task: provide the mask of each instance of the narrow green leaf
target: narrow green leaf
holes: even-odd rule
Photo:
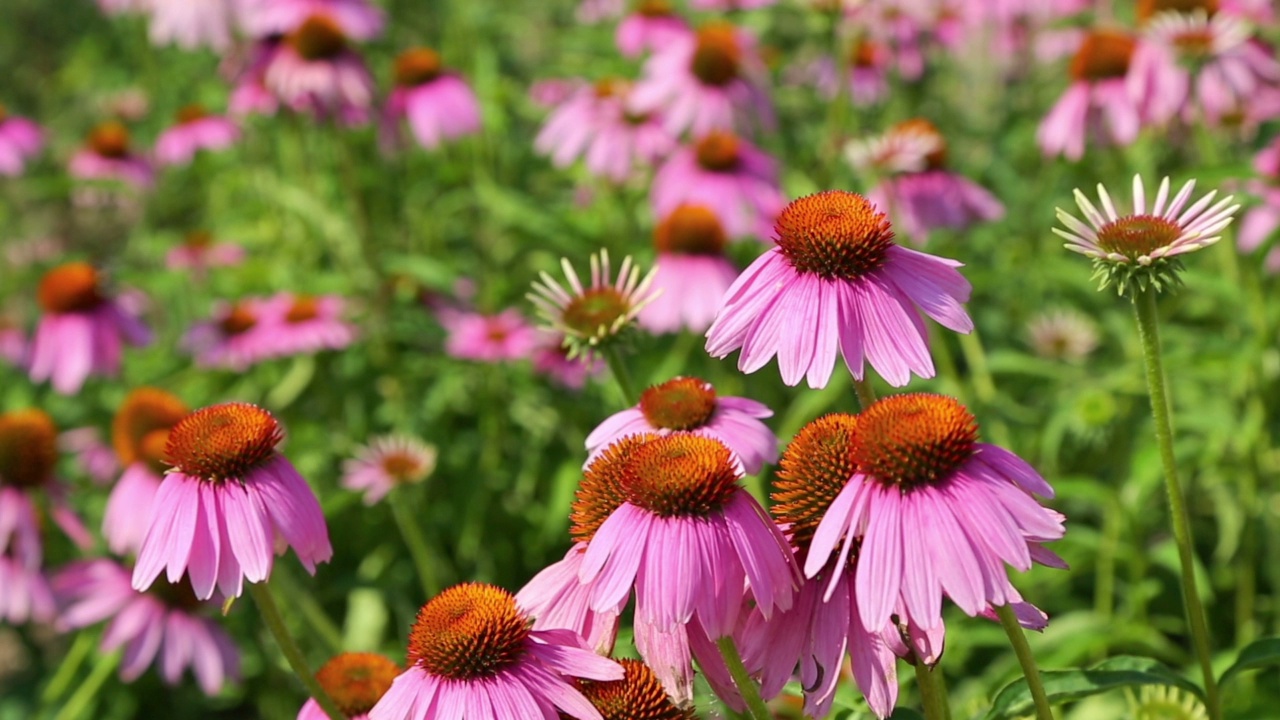
[[[1201,689],[1166,666],[1152,659],[1132,656],[1118,656],[1106,660],[1088,669],[1054,670],[1041,673],[1049,700],[1056,702],[1075,700],[1109,691],[1117,688],[1150,685],[1175,686],[1188,691],[1203,699],[1203,693]],[[1034,705],[1024,679],[1018,679],[1002,688],[985,718],[989,720],[1002,720],[1026,715],[1034,711]]]
[[[1241,650],[1235,663],[1224,672],[1219,681],[1219,686],[1224,685],[1241,672],[1258,669],[1270,665],[1280,665],[1280,638],[1266,638],[1249,644]]]

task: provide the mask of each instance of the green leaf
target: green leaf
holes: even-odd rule
[[[1147,658],[1131,656],[1118,656],[1106,660],[1088,669],[1059,670],[1042,672],[1042,677],[1049,700],[1057,702],[1075,700],[1109,691],[1117,688],[1150,685],[1176,686],[1190,692],[1203,699],[1203,693],[1200,688],[1157,661]],[[1034,704],[1024,679],[1018,679],[1005,686],[997,695],[990,710],[985,720],[1000,720],[1026,715],[1034,712]]]
[[[1268,638],[1253,642],[1242,649],[1239,654],[1235,663],[1224,672],[1219,681],[1219,685],[1224,685],[1241,672],[1258,669],[1270,665],[1280,665],[1280,638]]]

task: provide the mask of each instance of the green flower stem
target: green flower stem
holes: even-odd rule
[[[90,632],[81,632],[76,635],[75,640],[55,672],[52,678],[41,694],[41,705],[47,708],[53,706],[70,688],[81,666],[85,660],[92,652],[98,641],[98,634]]]
[[[622,394],[627,406],[635,405],[638,401],[639,394],[635,391],[635,386],[615,343],[604,344],[600,351],[604,358],[618,387]]]
[[[104,684],[120,663],[121,657],[121,652],[114,652],[109,655],[100,657],[87,678],[80,684],[55,716],[53,720],[75,720],[85,716],[91,704]]]
[[[1037,720],[1054,720],[1054,716],[1044,688],[1040,674],[1023,630],[1010,606],[1006,604],[995,608],[996,612],[1013,648],[1023,672],[1035,706]]]
[[[285,624],[284,620],[267,584],[263,583],[246,583],[246,588],[258,607],[263,620],[280,647],[293,672],[331,720],[346,720],[346,715],[337,706],[333,700],[318,682]]]
[[[759,687],[751,677],[744,664],[735,642],[730,635],[717,639],[716,643],[738,690],[747,705],[747,716],[755,720],[772,720],[773,716],[767,707],[760,693]]]
[[[921,695],[924,712],[926,720],[950,720],[951,716],[946,688],[942,681],[941,671],[932,669],[922,661],[917,659],[914,665],[916,679]]]
[[[1170,507],[1174,535],[1179,555],[1182,587],[1194,649],[1202,671],[1208,712],[1211,720],[1221,718],[1219,695],[1211,660],[1211,643],[1205,614],[1198,591],[1194,571],[1194,546],[1190,521],[1178,475],[1174,452],[1170,405],[1167,393],[1159,340],[1156,292],[1151,289],[1135,291],[1134,303],[1157,439]]]
[[[429,600],[440,591],[439,582],[429,546],[419,527],[410,513],[409,504],[404,496],[406,487],[397,488],[396,494],[401,497],[390,497],[388,504],[391,508],[394,520],[404,541],[410,552],[424,594],[423,601]]]
[[[858,400],[862,410],[865,410],[876,401],[877,397],[873,387],[871,385],[869,377],[865,377],[862,379],[853,378],[853,383]]]

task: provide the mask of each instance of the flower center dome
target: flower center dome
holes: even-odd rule
[[[695,154],[698,164],[705,170],[716,172],[730,172],[737,168],[741,159],[740,153],[739,140],[732,132],[724,131],[712,131],[698,140],[695,146]]]
[[[1135,39],[1127,33],[1113,30],[1094,30],[1087,35],[1071,61],[1069,70],[1072,77],[1080,81],[1096,81],[1122,78],[1127,74],[1136,45]]]
[[[431,48],[415,48],[402,52],[395,61],[395,78],[396,84],[402,87],[415,87],[435,80],[444,72],[440,54]]]
[[[678,206],[661,221],[655,231],[654,241],[657,252],[683,255],[714,256],[722,255],[728,240],[726,232],[718,217],[711,209],[703,205],[686,203]]]
[[[309,61],[328,60],[340,55],[347,49],[347,39],[341,27],[333,18],[323,14],[317,14],[309,17],[295,30],[287,36],[287,41],[302,58]]]
[[[320,313],[319,303],[315,296],[307,295],[296,295],[285,315],[285,322],[292,324],[296,324],[316,319]]]
[[[42,486],[52,478],[57,460],[57,429],[48,413],[35,409],[23,409],[0,414],[0,485],[21,488],[34,488]]]
[[[411,631],[408,644],[408,661],[433,675],[452,680],[472,680],[490,677],[518,661],[526,651],[525,646],[531,627],[531,621],[517,606],[514,596],[501,588],[481,583],[464,583],[446,589],[422,607]]]
[[[679,431],[696,429],[705,425],[714,414],[717,406],[716,389],[709,383],[697,377],[678,377],[646,389],[641,395],[639,403],[640,410],[650,425],[659,428]]]
[[[1210,17],[1219,10],[1219,0],[1138,0],[1137,7],[1137,15],[1139,22],[1145,22],[1154,16],[1162,12],[1174,12],[1185,15],[1191,15],[1199,11]]]
[[[1170,245],[1182,235],[1182,228],[1176,223],[1163,217],[1148,215],[1124,216],[1104,225],[1097,231],[1097,240],[1098,246],[1110,253],[1116,253],[1135,261],[1160,248]]]
[[[255,312],[245,303],[236,303],[229,308],[218,322],[219,327],[224,336],[229,337],[245,333],[258,324],[258,318]]]
[[[90,311],[102,304],[104,299],[100,292],[98,272],[88,263],[80,262],[72,262],[57,267],[47,272],[41,279],[37,292],[37,298],[44,311],[52,313],[70,313]]]
[[[836,413],[823,416],[805,425],[790,443],[782,455],[774,483],[772,513],[779,523],[789,525],[788,535],[796,551],[806,551],[822,518],[832,503],[858,469],[854,456],[857,417],[850,414]]]
[[[340,710],[350,718],[367,715],[388,690],[400,672],[400,668],[391,660],[377,653],[347,652],[335,656],[323,665],[316,674],[316,680],[334,701]]]
[[[697,31],[696,44],[690,68],[693,75],[704,84],[716,87],[722,87],[731,83],[739,76],[742,53],[736,30],[733,26],[726,23],[710,23]]]
[[[888,218],[863,196],[851,192],[830,190],[796,199],[784,208],[775,223],[776,241],[779,250],[797,272],[815,274],[825,279],[855,280],[879,268],[883,263],[894,236]]]
[[[628,499],[623,483],[624,468],[635,449],[655,439],[656,435],[647,433],[627,436],[615,441],[591,461],[586,468],[572,504],[570,517],[571,523],[570,534],[576,543],[589,542],[607,518]]]
[[[149,462],[154,470],[163,460],[169,430],[190,413],[189,408],[176,396],[162,389],[151,387],[140,387],[130,392],[114,416],[112,426],[112,444],[122,465],[126,467],[138,461]]]
[[[126,157],[129,153],[130,137],[129,130],[122,124],[115,121],[110,121],[99,124],[91,131],[88,137],[88,145],[95,153],[103,157],[118,159]]]
[[[191,123],[205,118],[210,115],[203,106],[198,104],[188,104],[180,109],[176,114],[175,118],[178,123],[183,124]]]
[[[896,486],[904,492],[943,481],[973,454],[977,438],[977,425],[971,413],[953,397],[925,393],[891,395],[874,403],[858,416],[853,455],[858,471],[873,477],[883,484]]]
[[[622,680],[606,681],[576,680],[576,687],[600,713],[604,720],[689,720],[693,717],[690,711],[680,708],[670,699],[654,672],[642,662],[634,659],[620,659],[625,674]],[[561,719],[568,717],[561,713]]]
[[[655,438],[635,448],[622,471],[622,483],[628,502],[661,517],[706,516],[724,506],[740,488],[738,484],[739,474],[733,461],[731,451],[718,440],[691,434],[680,433]]]
[[[283,437],[279,424],[269,412],[255,405],[241,402],[232,402],[203,408],[186,416],[171,429],[166,445],[166,461],[186,475],[209,481],[221,481],[229,479],[242,479],[248,472],[273,456],[275,447]]]

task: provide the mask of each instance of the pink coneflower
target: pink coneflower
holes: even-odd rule
[[[63,394],[75,394],[89,375],[112,376],[118,372],[121,360],[121,348],[124,343],[136,346],[148,344],[152,335],[145,325],[117,301],[104,295],[98,272],[86,263],[74,262],[58,266],[45,274],[39,285],[38,299],[43,311],[32,345],[29,371],[31,379],[36,382],[51,380],[55,390]]]
[[[387,101],[386,114],[392,122],[404,116],[415,138],[422,147],[432,149],[447,141],[479,132],[481,125],[479,102],[469,85],[458,74],[445,69],[437,52],[426,48],[415,48],[401,53],[396,60],[395,69],[396,86]]]
[[[141,188],[149,188],[153,183],[153,170],[145,159],[133,153],[130,148],[130,136],[126,127],[118,122],[112,121],[98,125],[88,136],[85,147],[75,153],[71,159],[68,168],[71,175],[77,178],[90,180],[107,179],[119,180]]]
[[[265,73],[283,43],[283,36],[271,36],[257,41],[248,50],[249,56],[242,69],[235,73],[235,79],[228,102],[228,113],[237,117],[253,114],[274,115],[279,108],[279,100],[265,84]]]
[[[1280,65],[1266,47],[1250,39],[1253,30],[1244,19],[1216,12],[1211,18],[1202,9],[1192,14],[1161,12],[1149,21],[1144,31],[1145,40],[1134,53],[1130,89],[1140,97],[1147,98],[1148,115],[1154,122],[1164,122],[1180,114],[1185,121],[1191,122],[1201,118],[1215,125],[1227,117],[1239,116],[1263,89],[1280,87]]]
[[[361,41],[370,40],[380,35],[385,23],[383,12],[366,0],[255,0],[242,3],[241,16],[242,23],[250,34],[256,37],[287,34],[297,29],[315,15],[325,15],[332,19],[345,36]]]
[[[224,117],[210,114],[200,105],[187,105],[176,114],[177,124],[162,132],[156,142],[155,151],[156,160],[163,165],[184,165],[190,163],[198,150],[220,150],[229,147],[239,139],[240,130],[234,122]]]
[[[150,520],[151,508],[168,466],[165,462],[165,451],[170,429],[189,413],[188,407],[176,396],[159,388],[141,387],[130,392],[115,414],[112,427],[112,444],[119,462],[124,468],[108,499],[103,518],[102,532],[111,551],[119,555],[136,554],[142,546]]]
[[[855,105],[869,105],[877,103],[886,97],[889,89],[888,80],[888,66],[891,59],[887,47],[866,37],[860,37],[851,44],[849,57],[845,60],[849,66],[849,82],[850,95]],[[820,80],[819,89],[826,89],[827,96],[834,97],[838,92],[838,74],[832,62],[829,66],[831,77],[825,81]]]
[[[24,170],[27,162],[39,152],[43,144],[43,134],[38,125],[31,121],[20,117],[9,115],[5,107],[0,104],[0,175],[9,176],[19,176]]]
[[[632,10],[619,24],[615,34],[615,43],[624,56],[635,57],[646,51],[656,51],[681,38],[689,36],[692,32],[687,23],[675,10],[670,0],[637,0],[633,5]]]
[[[689,698],[691,671],[686,652],[703,661],[715,661],[714,641],[732,635],[746,596],[765,617],[790,607],[798,576],[789,546],[757,501],[738,484],[742,470],[732,450],[718,440],[687,432],[662,436],[632,436],[622,440],[630,451],[616,455],[618,479],[592,482],[600,464],[589,465],[575,505],[575,536],[588,538],[578,581],[593,586],[589,605],[595,612],[609,612],[625,603],[634,586],[636,598],[635,615],[638,648],[678,702]]]
[[[1254,171],[1261,177],[1250,181],[1247,185],[1248,190],[1260,199],[1262,203],[1245,212],[1242,218],[1237,240],[1239,250],[1246,253],[1256,251],[1280,226],[1280,137],[1254,156]]]
[[[343,320],[346,304],[344,298],[336,295],[317,295],[280,293],[264,302],[262,308],[264,322],[263,333],[266,353],[272,357],[284,357],[345,348],[354,342],[357,334],[355,327]]]
[[[422,606],[408,638],[407,667],[369,714],[371,720],[455,720],[459,718],[520,717],[556,717],[557,710],[577,720],[602,720],[601,715],[571,683],[573,679],[618,680],[625,676],[621,666],[588,650],[579,635],[565,630],[531,630],[531,619],[508,591],[481,583],[465,583],[447,589]]]
[[[1067,240],[1066,248],[1097,261],[1126,265],[1150,266],[1162,260],[1204,248],[1218,241],[1240,205],[1230,205],[1233,198],[1228,196],[1211,205],[1217,193],[1213,190],[1190,206],[1185,207],[1195,187],[1195,180],[1188,181],[1173,198],[1169,199],[1170,183],[1167,177],[1162,180],[1153,204],[1148,213],[1142,176],[1135,175],[1133,182],[1133,207],[1131,213],[1122,215],[1117,210],[1104,186],[1098,185],[1101,212],[1077,189],[1074,197],[1087,223],[1059,208],[1056,215],[1066,229],[1053,228],[1054,233]]]
[[[39,568],[43,555],[41,529],[45,523],[43,514],[36,507],[36,497],[45,496],[49,502],[49,516],[82,550],[92,546],[92,537],[67,503],[67,494],[62,484],[54,475],[58,456],[56,427],[47,413],[33,408],[0,413],[0,555],[11,556],[17,562],[29,568]]]
[[[437,451],[435,447],[413,437],[401,435],[373,437],[367,445],[357,449],[355,458],[344,462],[344,473],[341,481],[342,487],[363,492],[365,505],[375,505],[397,486],[422,482],[432,473],[436,465]]]
[[[709,207],[693,204],[681,204],[660,222],[655,232],[657,254],[653,287],[660,295],[641,311],[638,319],[640,326],[654,333],[671,333],[686,329],[699,333],[709,328],[719,310],[721,299],[736,277],[738,271],[723,253],[728,239],[720,220]]]
[[[568,260],[562,258],[561,265],[567,280],[567,289],[545,272],[540,273],[540,280],[533,283],[533,292],[526,296],[536,307],[539,313],[552,331],[563,334],[570,358],[594,354],[594,349],[614,339],[632,324],[639,313],[654,297],[651,287],[653,272],[643,275],[628,255],[619,267],[617,279],[613,278],[607,251],[602,250],[590,258],[590,285],[584,285]]]
[[[544,108],[553,108],[565,102],[585,85],[580,79],[558,78],[548,78],[534,81],[529,87],[528,96],[532,102]]]
[[[96,485],[104,485],[111,482],[119,471],[120,467],[113,449],[104,442],[97,427],[87,426],[64,431],[58,436],[58,448],[61,453],[72,454],[75,458],[78,469]]]
[[[385,656],[373,653],[345,652],[335,656],[325,663],[316,674],[316,680],[349,720],[368,720],[370,711],[390,688],[402,669]],[[315,699],[309,699],[299,711],[296,720],[331,720]]]
[[[706,350],[714,357],[723,357],[740,347],[739,370],[756,372],[776,354],[784,383],[795,385],[804,377],[812,388],[826,387],[839,350],[855,379],[863,378],[865,359],[893,386],[905,385],[913,374],[932,378],[934,368],[920,311],[954,332],[970,333],[973,325],[962,304],[968,300],[971,287],[956,269],[961,263],[896,246],[888,218],[860,195],[842,191],[829,191],[796,199],[780,214],[776,227],[776,244],[744,271],[725,295],[724,306],[707,334]]]
[[[495,315],[486,315],[481,313],[452,311],[441,312],[439,318],[448,332],[445,344],[445,352],[453,357],[491,363],[527,359],[538,343],[538,333],[516,309],[507,309]]]
[[[1087,137],[1093,141],[1122,146],[1132,143],[1138,136],[1141,125],[1142,108],[1128,86],[1127,81],[1137,43],[1134,37],[1124,31],[1108,29],[1094,29],[1084,36],[1070,64],[1071,84],[1042,122],[1037,132],[1037,140],[1043,153],[1050,156],[1061,154],[1074,161],[1083,157]]]
[[[581,635],[592,650],[603,656],[609,656],[614,648],[620,617],[626,603],[625,598],[618,606],[601,611],[592,610],[590,599],[593,586],[577,581],[586,547],[586,542],[576,542],[561,560],[549,565],[534,576],[515,596],[518,605],[526,609],[534,619],[533,630],[566,629]]]
[[[643,392],[637,405],[610,416],[592,431],[585,441],[586,448],[593,459],[620,438],[638,433],[652,433],[660,436],[686,432],[718,440],[731,449],[747,474],[755,474],[767,463],[776,462],[778,455],[778,438],[761,420],[772,416],[773,412],[761,403],[747,398],[719,395],[710,383],[695,377],[678,377],[650,387]]]
[[[597,358],[569,357],[569,349],[565,344],[563,335],[554,333],[540,332],[538,344],[531,357],[532,366],[535,371],[551,378],[561,386],[576,390],[583,387],[588,377],[599,375],[605,370],[605,364]]]
[[[282,553],[291,546],[308,572],[314,573],[316,563],[327,562],[332,554],[325,521],[316,497],[288,460],[274,451],[283,434],[272,414],[252,404],[234,402],[206,407],[187,416],[171,429],[166,443],[165,462],[174,467],[166,474],[154,502],[149,525],[133,574],[133,588],[144,591],[164,569],[172,583],[188,574],[197,598],[208,599],[216,588],[227,598],[240,596],[244,580],[261,583],[269,577],[274,561],[273,548]]]
[[[14,321],[6,315],[0,312],[0,359],[20,368],[25,366],[28,348],[27,338],[22,328]]]
[[[110,619],[100,645],[101,652],[110,653],[125,648],[119,675],[124,682],[133,682],[157,659],[161,676],[168,685],[176,685],[189,667],[202,691],[210,697],[219,693],[226,681],[238,679],[240,668],[239,653],[231,638],[215,619],[199,614],[202,609],[213,615],[218,604],[200,602],[193,593],[190,582],[184,576],[173,584],[160,580],[141,593],[130,585],[130,570],[111,560],[97,559],[74,563],[60,570],[53,579],[52,586],[60,607],[59,626],[66,630],[83,628]]]
[[[626,97],[630,90],[630,84],[620,79],[605,79],[592,86],[582,86],[551,113],[535,140],[535,148],[539,153],[549,155],[555,167],[566,167],[582,156],[588,170],[593,174],[621,183],[668,154],[675,145],[675,141],[654,115],[635,115],[626,109]]]
[[[231,28],[236,0],[147,0],[147,9],[150,13],[149,36],[152,43],[160,46],[174,44],[186,50],[206,47],[219,51],[227,49],[231,43]]]
[[[944,593],[972,617],[993,607],[1023,601],[1008,581],[1004,563],[1024,572],[1035,562],[1062,567],[1062,561],[1039,544],[1063,537],[1063,515],[1039,505],[1031,494],[1053,497],[1052,488],[1027,463],[1005,449],[977,441],[977,425],[972,415],[952,397],[921,393],[885,397],[864,410],[854,422],[851,460],[856,471],[827,507],[815,529],[804,568],[806,577],[816,577],[839,547],[838,568],[843,566],[857,539],[856,606],[865,630],[878,633],[895,614],[927,630],[941,625],[941,601]]]
[[[243,247],[234,243],[216,242],[210,232],[198,230],[189,232],[184,236],[182,242],[170,249],[166,255],[166,267],[173,270],[190,270],[199,277],[210,267],[228,267],[240,264],[246,255]]]
[[[345,123],[358,124],[365,121],[373,99],[374,82],[363,61],[350,47],[347,36],[338,22],[325,13],[309,17],[285,37],[283,42],[276,48],[263,72],[263,84],[284,103],[295,111],[311,113],[320,118],[334,117]]]
[[[754,237],[767,238],[776,217],[786,203],[779,187],[776,164],[773,159],[740,137],[726,131],[714,131],[702,137],[694,145],[678,149],[657,171],[651,188],[650,201],[656,217],[666,217],[684,203],[701,204],[713,210],[731,238]]]
[[[191,328],[183,339],[183,346],[194,355],[197,366],[224,368],[239,371],[272,356],[274,345],[272,339],[275,323],[264,322],[267,318],[263,300],[250,298],[231,303],[221,303],[216,307],[210,320],[198,323]]]
[[[958,174],[946,170],[947,146],[937,128],[927,120],[917,118],[898,124],[886,136],[904,136],[911,138],[902,143],[887,139],[885,146],[906,145],[933,136],[932,149],[920,158],[920,168],[891,175],[866,194],[867,198],[878,207],[885,208],[906,236],[922,244],[927,241],[929,231],[936,229],[962,230],[980,222],[996,220],[1004,216],[1004,207],[989,191]]]
[[[664,124],[670,133],[677,135],[687,130],[698,137],[714,130],[740,129],[745,131],[755,126],[771,126],[773,121],[772,106],[762,84],[765,71],[753,37],[745,31],[726,23],[705,24],[697,32],[670,38],[644,65],[644,75],[630,98],[632,109],[639,113],[661,112]]]
[[[53,620],[57,613],[56,604],[49,583],[40,569],[0,552],[0,621],[10,625],[20,625],[29,621],[43,623]]]

